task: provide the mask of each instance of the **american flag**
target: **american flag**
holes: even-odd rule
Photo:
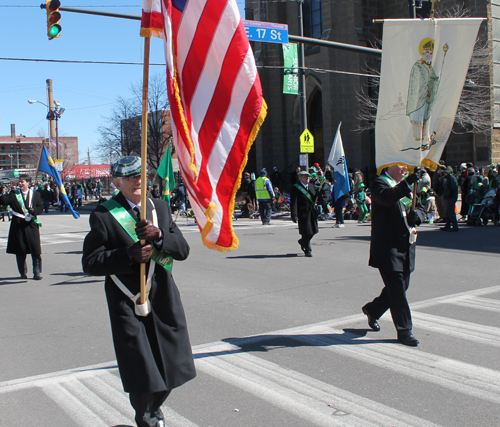
[[[238,240],[231,225],[235,196],[240,185],[242,172],[247,162],[248,153],[267,112],[267,106],[262,96],[262,90],[253,55],[235,0],[161,0],[164,23],[164,43],[167,68],[167,82],[171,112],[173,136],[181,171],[204,243],[207,247],[225,252],[238,248]]]
[[[154,36],[162,38],[163,33],[163,20],[161,12],[161,0],[143,0],[142,5],[142,12],[141,25],[140,36],[145,37],[150,37]]]

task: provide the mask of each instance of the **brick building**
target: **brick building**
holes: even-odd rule
[[[26,137],[22,135],[16,135],[15,125],[11,124],[11,136],[0,136],[0,169],[11,169],[36,168],[39,160],[42,140],[49,151],[53,159],[56,159],[56,153],[55,142],[49,143],[48,138],[34,137]],[[65,167],[79,164],[78,137],[59,137],[59,158],[63,160],[63,164]]]
[[[379,70],[380,58],[373,55],[324,47],[305,45],[306,87],[308,128],[315,138],[315,153],[309,156],[309,165],[317,162],[324,165],[330,151],[338,124],[342,122],[342,135],[348,168],[358,167],[374,175],[375,171],[374,131],[359,131],[361,121],[357,118],[361,107],[356,94],[361,88],[366,88],[367,77],[359,74],[367,74],[367,65]],[[249,155],[247,170],[257,171],[264,167],[269,171],[275,166],[286,174],[292,172],[299,164],[299,152],[300,120],[298,96],[283,94],[283,69],[283,62],[282,45],[256,42],[253,47],[266,101],[268,105],[268,115]],[[409,18],[411,0],[378,0],[316,1],[306,0],[303,5],[304,15],[304,36],[369,47],[380,47],[383,25],[373,23],[373,19]],[[491,108],[483,113],[492,117],[490,134],[475,134],[465,129],[454,128],[461,134],[451,134],[443,158],[448,165],[456,166],[463,162],[471,161],[478,165],[488,165],[491,161],[500,162],[500,106],[493,101],[493,94],[499,91],[498,101],[500,105],[500,74],[497,79],[495,64],[492,69],[491,82],[484,83],[491,88]],[[500,20],[500,0],[443,0],[435,5],[437,10],[450,10],[459,3],[469,9],[470,16],[489,18],[481,26],[481,30],[489,42],[490,59],[494,64],[500,63],[500,49],[495,50],[494,46],[500,38]],[[269,0],[246,0],[246,19],[289,24],[289,34],[298,34],[297,2]],[[424,9],[417,12],[428,15],[432,3],[423,1]],[[492,110],[496,117],[493,121]]]

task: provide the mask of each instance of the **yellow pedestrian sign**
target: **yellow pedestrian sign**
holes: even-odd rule
[[[314,153],[314,138],[313,136],[308,129],[305,129],[303,133],[301,134],[300,139],[300,152],[303,153]]]

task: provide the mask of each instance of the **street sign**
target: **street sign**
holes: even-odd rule
[[[300,152],[303,153],[314,153],[314,138],[313,136],[308,129],[305,129],[303,133],[301,134],[300,139]]]
[[[54,159],[55,166],[58,171],[61,172],[63,171],[63,160],[61,159]]]
[[[250,41],[254,41],[276,43],[288,43],[288,25],[275,23],[245,20],[243,22],[247,36]]]
[[[307,167],[308,165],[308,161],[307,154],[300,154],[299,157],[299,165],[302,166]]]

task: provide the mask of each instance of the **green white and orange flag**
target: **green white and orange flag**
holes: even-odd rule
[[[162,200],[170,202],[171,193],[175,187],[175,178],[172,163],[171,146],[170,148],[170,141],[162,160],[159,165],[157,171],[158,175],[165,181],[162,192]]]

